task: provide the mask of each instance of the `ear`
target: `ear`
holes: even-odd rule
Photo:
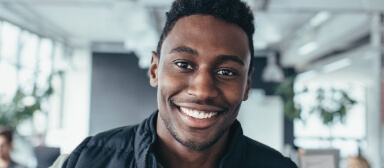
[[[246,88],[245,93],[243,99],[243,101],[246,101],[248,98],[249,92],[252,85],[252,81],[251,77],[254,71],[254,69],[255,68],[251,67],[250,72],[248,74]]]
[[[150,84],[151,86],[156,88],[158,85],[158,70],[159,60],[158,56],[156,52],[152,51],[151,65],[150,66],[149,70]]]

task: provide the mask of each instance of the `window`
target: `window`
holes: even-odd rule
[[[21,38],[20,45],[21,43],[20,52],[20,59],[19,63],[20,67],[19,74],[19,84],[22,89],[28,94],[32,93],[33,89],[34,80],[36,73],[36,68],[37,56],[38,52],[39,40],[38,36],[34,34],[27,31],[23,31]]]
[[[42,38],[39,47],[38,63],[38,67],[37,72],[38,70],[37,81],[37,85],[41,88],[45,90],[48,86],[48,79],[50,75],[52,72],[52,68],[53,48],[53,44],[51,40],[44,38]]]
[[[17,88],[18,75],[17,70],[17,66],[19,42],[20,29],[12,24],[3,21],[0,26],[1,26],[0,31],[0,69],[0,75],[1,83],[2,87],[0,87],[0,94],[3,100],[10,100],[12,95],[14,94]]]
[[[11,64],[16,64],[17,62],[19,42],[20,30],[19,28],[12,24],[7,22],[2,22],[0,33],[1,40],[2,42],[0,48],[1,48],[0,53],[2,60],[3,60]]]
[[[302,117],[305,118],[305,122],[297,120],[294,124],[295,144],[300,147],[308,149],[319,148],[317,149],[334,148],[339,149],[342,158],[345,158],[349,156],[358,154],[358,148],[366,148],[366,122],[365,124],[366,112],[365,103],[366,94],[364,86],[356,84],[333,84],[335,85],[327,84],[316,84],[312,83],[305,86],[308,90],[306,93],[302,93],[295,97],[295,101],[300,103],[302,110]],[[325,89],[325,96],[338,96],[330,94],[336,94],[330,89],[343,90],[353,99],[357,101],[357,102],[347,113],[345,122],[343,124],[337,117],[332,125],[324,125],[318,113],[310,113],[310,110],[316,102],[317,93],[316,93],[319,88]],[[304,86],[304,84],[297,83],[295,89],[302,90]],[[328,102],[327,106],[332,107],[332,102]]]
[[[27,30],[22,29],[11,23],[0,20],[0,105],[11,103],[17,89],[21,89],[22,92],[27,95],[32,95],[35,85],[38,89],[36,94],[41,95],[48,89],[50,76],[54,72],[53,67],[54,58],[57,57],[61,62],[65,51],[62,44],[51,39],[40,36]],[[22,135],[31,135],[34,133],[38,133],[42,134],[46,131],[48,126],[47,119],[54,117],[53,122],[60,123],[61,105],[62,100],[61,87],[62,87],[61,76],[56,76],[52,82],[54,86],[54,94],[49,101],[40,102],[44,113],[37,111],[32,118],[34,120],[32,129],[30,121],[26,124],[21,124],[17,131]]]

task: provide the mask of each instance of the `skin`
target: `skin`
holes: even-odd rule
[[[6,138],[4,136],[0,136],[0,167],[8,167],[9,164],[11,159],[10,158],[10,152],[12,149],[12,144],[8,142]]]
[[[160,57],[153,51],[150,72],[150,85],[157,88],[157,97],[159,114],[156,127],[159,139],[156,151],[156,155],[161,164],[166,167],[217,167],[226,149],[229,137],[229,129],[236,119],[241,103],[247,99],[249,90],[251,86],[251,76],[253,69],[249,71],[250,59],[250,52],[246,33],[238,26],[210,16],[196,15],[191,15],[179,19],[176,23],[163,42]],[[183,109],[196,110],[205,113],[212,113],[216,114],[208,119],[198,119],[188,116]]]

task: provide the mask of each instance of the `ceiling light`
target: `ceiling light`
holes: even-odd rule
[[[327,73],[335,71],[341,69],[350,65],[351,65],[351,59],[349,58],[346,58],[339,60],[328,64],[323,66],[323,72]]]
[[[309,25],[313,26],[311,27],[316,27],[323,23],[330,18],[331,14],[329,12],[323,11],[318,13],[309,21]]]
[[[300,55],[304,55],[308,54],[312,52],[318,48],[318,43],[314,42],[310,42],[308,43],[307,43],[303,45],[300,48],[299,46],[298,52]]]
[[[268,82],[282,82],[284,79],[284,75],[282,69],[277,65],[276,61],[276,57],[274,53],[272,51],[268,56],[267,61],[267,65],[264,70],[262,76],[263,81]]]

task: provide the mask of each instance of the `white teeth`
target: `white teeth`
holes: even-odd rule
[[[194,110],[181,107],[180,106],[180,110],[189,116],[199,119],[203,119],[210,118],[218,113],[216,112],[209,112]]]
[[[194,111],[190,112],[191,116],[199,116],[198,112],[197,111]]]

